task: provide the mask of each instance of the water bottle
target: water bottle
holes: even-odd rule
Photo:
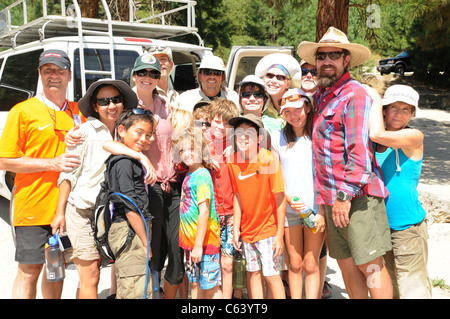
[[[302,219],[305,225],[314,233],[316,232],[315,223],[315,215],[313,210],[305,204],[306,207],[299,213],[299,215]],[[295,202],[299,200],[299,199],[296,195],[293,199]]]
[[[238,289],[242,289],[246,287],[246,261],[238,250],[235,250],[233,256],[232,280],[232,284],[233,288]]]
[[[57,282],[63,280],[65,277],[65,265],[63,253],[60,249],[59,246],[57,234],[49,238],[48,243],[45,244],[45,256],[46,264],[47,280],[50,282]]]
[[[159,279],[159,275],[157,271],[152,268],[150,268],[151,277],[152,287],[152,299],[160,299],[160,294]]]

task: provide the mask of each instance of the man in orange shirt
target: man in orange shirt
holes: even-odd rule
[[[16,259],[18,263],[18,273],[13,286],[12,298],[35,298],[37,281],[45,262],[45,254],[44,245],[52,234],[51,224],[53,220],[56,208],[58,196],[57,180],[61,171],[70,171],[79,165],[80,161],[75,155],[65,154],[65,133],[85,120],[80,113],[76,102],[67,102],[66,97],[67,85],[71,79],[70,60],[66,53],[60,50],[46,50],[40,55],[38,70],[43,89],[36,96],[14,106],[9,113],[0,142],[0,169],[15,172],[14,215],[13,224],[16,236]],[[44,298],[61,298],[63,282],[47,282],[45,269],[42,281],[42,294]]]
[[[283,180],[279,162],[269,150],[258,146],[264,138],[262,118],[252,114],[247,114],[241,117],[235,117],[229,120],[229,124],[234,127],[234,141],[237,151],[228,162],[229,169],[234,193],[234,215],[233,246],[240,251],[242,246],[247,265],[247,270],[250,281],[250,297],[254,299],[264,299],[264,288],[262,284],[262,275],[265,280],[273,298],[285,299],[285,293],[280,274],[281,266],[281,257],[283,250],[284,223],[286,206]]]

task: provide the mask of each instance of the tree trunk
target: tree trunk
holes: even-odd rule
[[[348,20],[349,0],[318,0],[318,7],[316,19],[316,42],[318,42],[326,32],[328,28],[332,26],[338,29],[347,34],[348,28]]]
[[[92,18],[98,18],[99,2],[99,0],[82,0],[84,1],[80,1],[80,6],[81,14],[83,17]]]

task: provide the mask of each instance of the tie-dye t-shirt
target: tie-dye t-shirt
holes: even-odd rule
[[[197,226],[199,215],[199,210],[198,205],[204,201],[209,200],[209,216],[208,225],[203,244],[203,254],[215,254],[219,252],[220,248],[220,231],[219,218],[215,208],[213,184],[211,177],[207,169],[203,168],[192,173],[188,173],[184,179],[182,186],[182,192],[180,206],[180,217],[179,240],[180,247],[186,250],[193,250],[197,232]]]

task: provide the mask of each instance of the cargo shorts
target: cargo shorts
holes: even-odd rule
[[[115,261],[115,270],[117,285],[116,299],[142,299],[144,295],[144,291],[146,275],[146,267],[148,262],[147,255],[147,251],[140,238],[136,234],[131,241]],[[127,221],[123,220],[118,222],[113,222],[109,231],[108,236],[109,244],[114,254],[121,248],[127,237],[129,227]],[[150,270],[147,280],[147,299],[152,299],[152,286]],[[151,222],[147,222],[151,236]]]
[[[349,224],[343,228],[335,227],[332,217],[332,206],[325,205],[327,240],[330,257],[337,259],[344,259],[352,257],[355,265],[362,265],[384,255],[388,251],[392,249],[390,230],[386,213],[384,198],[363,195],[352,200],[349,215]]]

